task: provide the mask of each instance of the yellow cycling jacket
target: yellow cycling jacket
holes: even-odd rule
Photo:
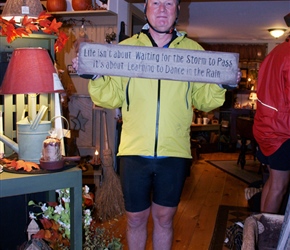
[[[123,123],[118,155],[135,155],[159,157],[161,156],[191,158],[190,141],[190,128],[193,114],[192,105],[199,110],[208,112],[222,105],[225,97],[225,90],[216,84],[208,84],[192,82],[177,81],[158,79],[150,79],[109,76],[104,76],[94,80],[90,80],[88,88],[92,101],[97,105],[106,108],[112,109],[121,107]],[[178,32],[175,40],[171,42],[169,48],[203,50],[199,44],[186,37],[186,34]],[[137,46],[153,46],[147,35],[141,32],[121,42],[121,44]]]

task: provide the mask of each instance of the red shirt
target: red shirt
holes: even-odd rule
[[[277,45],[267,56],[262,63],[258,74],[257,95],[258,97],[256,114],[254,118],[253,133],[256,140],[260,148],[264,155],[268,156],[272,154],[288,139],[290,139],[290,41],[286,41],[281,44]]]

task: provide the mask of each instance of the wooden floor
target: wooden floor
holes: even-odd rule
[[[219,205],[242,206],[247,206],[247,201],[244,195],[244,189],[248,186],[245,183],[206,163],[205,160],[236,160],[238,157],[238,153],[213,153],[211,154],[202,154],[199,159],[192,167],[190,177],[187,178],[178,209],[174,221],[174,237],[172,250],[207,250],[210,244]],[[113,232],[115,237],[121,237],[124,246],[124,250],[128,249],[126,241],[126,219],[124,215],[117,221],[110,222],[110,227]],[[152,222],[150,219],[148,226],[148,232],[149,232],[146,250],[152,250]],[[247,159],[252,159],[252,155],[246,155]]]

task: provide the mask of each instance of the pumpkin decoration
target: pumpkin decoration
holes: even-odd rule
[[[49,12],[55,12],[62,11],[66,11],[67,7],[67,5],[66,0],[47,0],[46,7]]]
[[[72,0],[72,6],[75,11],[87,10],[91,9],[92,5],[92,1],[90,0]]]

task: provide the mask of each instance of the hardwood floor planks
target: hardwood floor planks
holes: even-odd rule
[[[209,171],[212,175],[207,175],[208,179],[207,184],[207,191],[206,198],[199,215],[198,226],[192,233],[192,237],[191,238],[187,249],[208,249],[208,242],[210,242],[214,224],[211,222],[215,220],[218,207],[222,198],[226,177],[225,173],[216,169],[211,169],[209,165]],[[196,199],[193,196],[192,199]]]
[[[225,188],[223,196],[223,199],[221,200],[221,204],[225,205],[240,206],[247,206],[247,201],[245,198],[244,194],[244,190],[248,185],[245,183],[229,175],[227,175],[227,180],[225,184]]]

